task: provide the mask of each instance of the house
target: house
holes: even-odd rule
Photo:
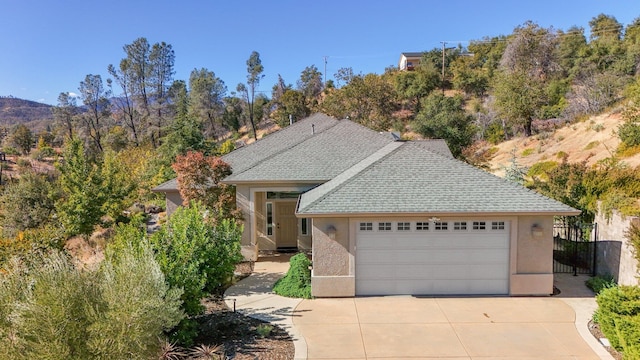
[[[408,70],[406,71],[411,71],[415,69],[419,64],[422,57],[424,53],[422,52],[405,52],[401,53],[398,65],[399,70],[403,71]]]
[[[246,217],[242,242],[244,256],[255,259],[258,250],[290,249],[313,250],[312,293],[318,297],[407,294],[434,295],[490,294],[511,295],[549,295],[553,289],[553,216],[580,214],[578,210],[454,159],[443,140],[402,141],[391,133],[379,133],[347,120],[339,120],[320,114],[315,114],[243,148],[239,148],[223,157],[232,167],[234,173],[222,181],[236,186],[237,204]],[[167,210],[181,203],[174,180],[155,189],[167,193]]]

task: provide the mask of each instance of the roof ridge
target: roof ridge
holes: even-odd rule
[[[339,189],[350,180],[356,177],[376,163],[377,163],[387,157],[406,143],[404,142],[395,141],[389,143],[353,166],[347,169],[332,179],[307,191],[306,194],[316,191],[321,192],[319,196],[311,196],[309,203],[304,207],[309,207],[314,205],[332,193]],[[329,187],[328,191],[322,192],[321,191],[323,187]]]

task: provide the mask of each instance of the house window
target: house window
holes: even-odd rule
[[[434,225],[434,229],[437,230],[448,230],[448,222],[435,222]]]
[[[373,227],[371,222],[361,222],[359,225],[360,232],[361,231],[372,231]]]
[[[454,222],[454,230],[467,230],[467,222]]]
[[[391,222],[382,222],[378,223],[378,230],[381,231],[391,231]]]
[[[473,230],[485,230],[486,228],[486,222],[482,221],[474,221],[473,224]]]
[[[397,225],[397,230],[400,231],[409,231],[410,229],[410,222],[398,222]]]
[[[268,236],[272,236],[273,234],[273,203],[268,202],[267,204],[266,202],[266,232]]]
[[[505,229],[505,225],[504,221],[499,221],[497,222],[492,222],[492,230],[503,230]]]
[[[301,193],[299,192],[267,192],[266,194],[266,198],[269,199],[297,199]]]
[[[416,230],[419,231],[425,231],[429,230],[429,222],[416,222]]]
[[[300,229],[301,235],[309,235],[310,233],[310,229],[311,219],[306,218],[302,218],[300,224]]]

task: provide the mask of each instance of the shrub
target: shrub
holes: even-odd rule
[[[569,156],[568,155],[567,153],[563,151],[560,151],[556,153],[556,158],[564,160],[565,159]]]
[[[630,146],[623,142],[622,143],[621,142],[616,150],[616,154],[621,157],[630,157],[640,153],[640,145]]]
[[[534,149],[530,148],[526,148],[528,149],[523,150],[521,154],[521,156],[525,157],[530,155],[534,153]]]
[[[584,148],[584,150],[590,150],[598,146],[601,143],[598,141],[590,141]]]
[[[598,276],[592,277],[585,282],[586,286],[591,289],[594,293],[599,294],[602,290],[613,287],[617,286],[614,278],[610,275],[606,275],[604,276]]]
[[[538,162],[532,165],[527,172],[527,176],[531,177],[538,176],[542,178],[548,178],[547,173],[555,168],[560,164],[554,161],[545,161],[543,162]]]
[[[598,305],[597,316],[593,316],[598,320],[601,330],[610,342],[612,346],[618,350],[623,352],[626,358],[638,358],[633,356],[640,353],[640,287],[632,286],[619,286],[602,290],[596,298]]]
[[[304,253],[300,253],[290,258],[290,267],[286,275],[274,284],[273,290],[276,294],[287,297],[298,298],[311,298],[311,272],[309,268],[311,266],[311,262]]]

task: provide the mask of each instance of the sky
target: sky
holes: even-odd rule
[[[109,63],[117,66],[124,55],[123,46],[145,36],[151,44],[163,41],[172,45],[175,52],[175,79],[188,80],[190,72],[196,68],[206,68],[224,81],[229,91],[233,91],[238,83],[246,81],[246,61],[253,50],[260,54],[265,74],[258,89],[269,95],[280,73],[286,83],[295,85],[304,67],[314,65],[324,74],[326,57],[326,78],[331,80],[339,68],[352,67],[355,73],[383,73],[387,66],[396,66],[401,52],[423,51],[441,47],[442,40],[449,46],[466,45],[468,41],[512,33],[514,28],[530,20],[544,27],[566,30],[574,25],[588,29],[590,20],[601,13],[613,16],[625,26],[640,16],[640,1],[636,0],[469,0],[423,1],[333,0],[312,1],[300,0],[225,1],[111,0],[0,0],[0,96],[11,96],[55,105],[60,92],[78,93],[78,86],[87,74],[100,74],[104,80],[109,76],[106,70]]]

